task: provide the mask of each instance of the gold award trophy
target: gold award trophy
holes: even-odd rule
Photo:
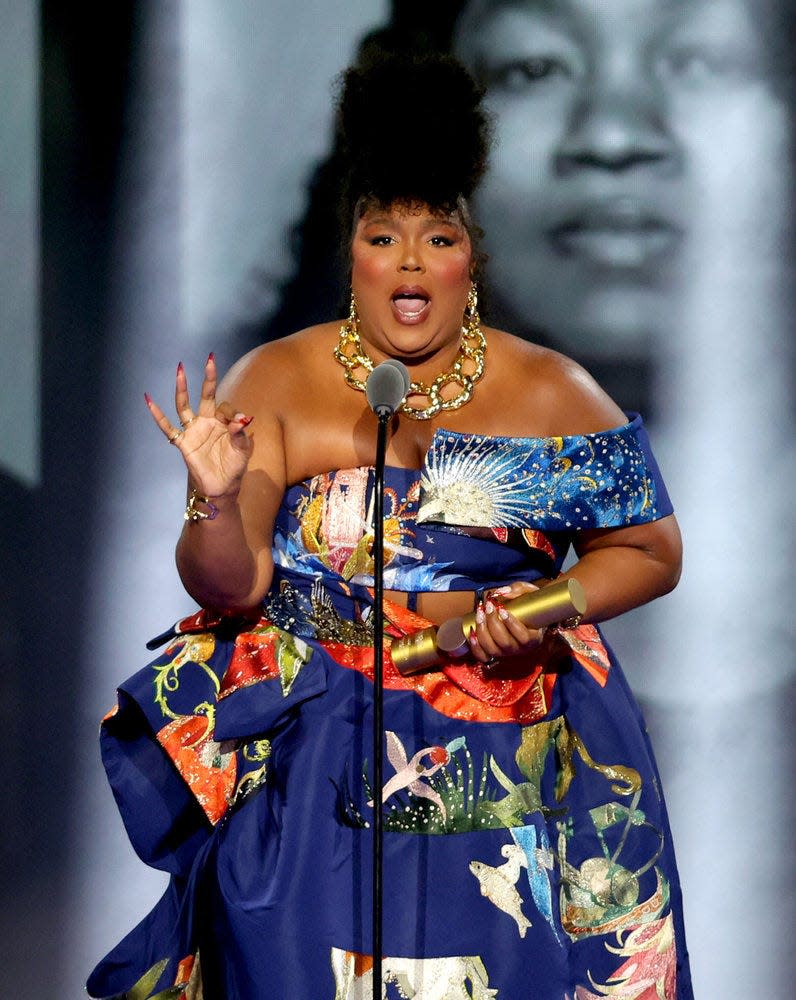
[[[475,610],[464,616],[449,619],[437,627],[433,626],[394,640],[391,645],[392,660],[399,672],[406,677],[429,670],[451,658],[464,657],[469,650],[468,637],[471,629],[475,627]],[[584,615],[586,608],[586,597],[581,585],[576,579],[569,578],[559,580],[545,587],[524,594],[506,603],[505,608],[527,627],[536,629],[562,622],[574,616]]]

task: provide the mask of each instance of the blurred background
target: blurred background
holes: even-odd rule
[[[695,987],[698,998],[790,998],[796,973],[794,625],[789,603],[794,584],[794,249],[793,44],[796,16],[787,0],[610,0],[438,0],[433,4],[380,0],[167,0],[66,5],[52,0],[0,0],[0,342],[4,385],[0,397],[0,737],[5,778],[0,841],[0,964],[3,994],[24,1000],[79,998],[90,967],[149,909],[164,885],[130,850],[100,765],[96,730],[119,682],[146,663],[145,641],[193,609],[176,576],[172,555],[185,500],[182,468],[145,413],[143,392],[169,403],[175,363],[183,359],[195,385],[209,349],[224,368],[257,342],[339,314],[346,273],[336,260],[332,102],[335,77],[352,59],[377,47],[450,48],[484,81],[495,117],[496,149],[475,212],[486,233],[486,319],[573,355],[597,375],[624,408],[644,411],[687,543],[684,578],[675,594],[606,626],[644,710],[661,767],[680,863]],[[422,109],[410,109],[396,128],[396,142],[409,130],[422,156]]]

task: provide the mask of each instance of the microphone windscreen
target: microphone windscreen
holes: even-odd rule
[[[389,359],[375,367],[368,377],[366,384],[366,396],[369,404],[377,415],[393,414],[404,399],[409,389],[411,382],[408,370],[402,362],[394,359]]]

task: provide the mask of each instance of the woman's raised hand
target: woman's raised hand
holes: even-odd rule
[[[200,493],[211,498],[235,496],[238,492],[253,449],[253,440],[244,430],[253,418],[234,410],[228,403],[216,403],[217,373],[214,355],[210,354],[206,363],[199,404],[196,412],[191,408],[185,371],[182,362],[177,366],[175,393],[175,406],[181,428],[176,428],[155,402],[145,393],[145,400],[153,418],[169,442],[179,449],[187,466],[192,486]]]

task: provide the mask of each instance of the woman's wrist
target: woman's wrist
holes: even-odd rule
[[[194,487],[189,490],[187,503],[184,513],[184,520],[193,523],[206,520],[213,520],[226,509],[237,506],[239,490],[217,495],[209,495]]]

